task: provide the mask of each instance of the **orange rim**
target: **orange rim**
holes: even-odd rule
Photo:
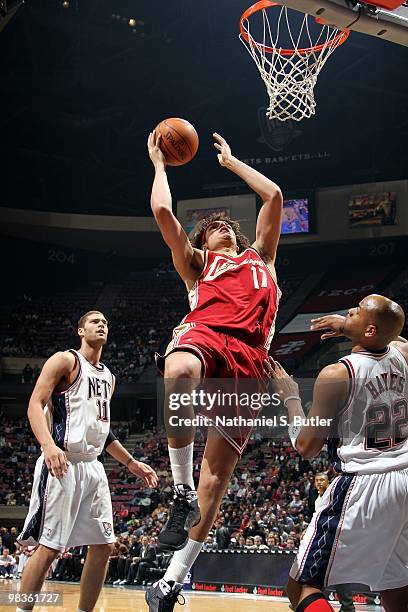
[[[273,53],[278,52],[281,56],[292,55],[295,53],[306,54],[313,52],[319,52],[328,46],[337,47],[344,43],[347,39],[350,33],[349,29],[345,29],[333,38],[330,43],[324,43],[307,48],[296,49],[281,49],[279,48],[266,46],[261,43],[254,41],[257,48],[262,50],[267,53]],[[243,25],[244,21],[248,21],[250,16],[264,9],[275,6],[283,6],[276,2],[269,0],[260,0],[251,6],[241,15],[240,22],[240,34],[249,44],[250,38]],[[320,24],[324,25],[324,21],[320,18],[315,18],[315,21]]]

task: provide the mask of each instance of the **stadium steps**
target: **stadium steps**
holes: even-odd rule
[[[101,311],[108,318],[114,305],[120,294],[122,289],[122,285],[118,284],[107,283],[102,289],[96,301],[95,308]]]
[[[388,285],[384,294],[392,299],[396,298],[398,295],[407,278],[407,269],[405,266],[402,271],[394,277]]]
[[[140,441],[140,434],[130,434],[126,439],[123,444],[123,445],[131,455],[138,441]],[[114,458],[107,454],[105,459],[104,466],[106,473],[109,474],[113,469],[117,468],[119,464]]]
[[[320,349],[307,358],[302,366],[295,374],[299,377],[310,378],[314,379],[322,368],[330,364],[336,363],[340,358],[349,354],[352,349],[352,343],[348,340],[341,340],[337,342],[330,341],[330,344],[326,345],[323,343]]]
[[[308,275],[287,301],[278,311],[276,327],[277,334],[293,317],[305,300],[318,285],[325,274],[324,272],[317,272]]]

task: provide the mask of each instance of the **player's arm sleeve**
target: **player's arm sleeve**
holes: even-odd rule
[[[117,438],[113,433],[111,429],[110,429],[109,433],[106,439],[104,446],[104,450],[106,450],[109,445],[113,442],[117,440]]]
[[[310,459],[317,456],[322,449],[333,428],[333,426],[339,413],[344,405],[348,393],[349,385],[349,377],[345,366],[341,363],[337,363],[325,367],[319,374],[315,383],[313,393],[313,401],[312,406],[307,416],[308,424],[302,427],[296,438],[296,448],[301,456],[306,459]]]

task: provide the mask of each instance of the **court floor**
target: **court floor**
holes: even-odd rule
[[[287,600],[277,600],[263,597],[219,594],[207,595],[189,592],[185,594],[186,604],[182,606],[175,606],[175,612],[231,612],[231,607],[236,612],[245,612],[255,609],[259,612],[286,612],[290,610]],[[118,587],[104,587],[94,612],[111,612],[129,610],[136,612],[147,612],[147,607],[144,600],[144,593],[141,589]],[[79,597],[79,585],[65,582],[46,582],[42,591],[49,593],[63,593],[62,605],[35,606],[35,610],[39,612],[74,612],[77,608]],[[9,594],[18,590],[18,581],[2,580],[0,584],[0,596],[1,600],[0,611],[4,612],[15,610],[15,606],[8,603]],[[381,607],[356,606],[356,612],[381,612]]]

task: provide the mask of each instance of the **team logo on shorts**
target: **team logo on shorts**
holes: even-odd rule
[[[104,533],[108,537],[112,535],[112,527],[111,523],[107,522],[103,522],[102,525],[103,525]]]

